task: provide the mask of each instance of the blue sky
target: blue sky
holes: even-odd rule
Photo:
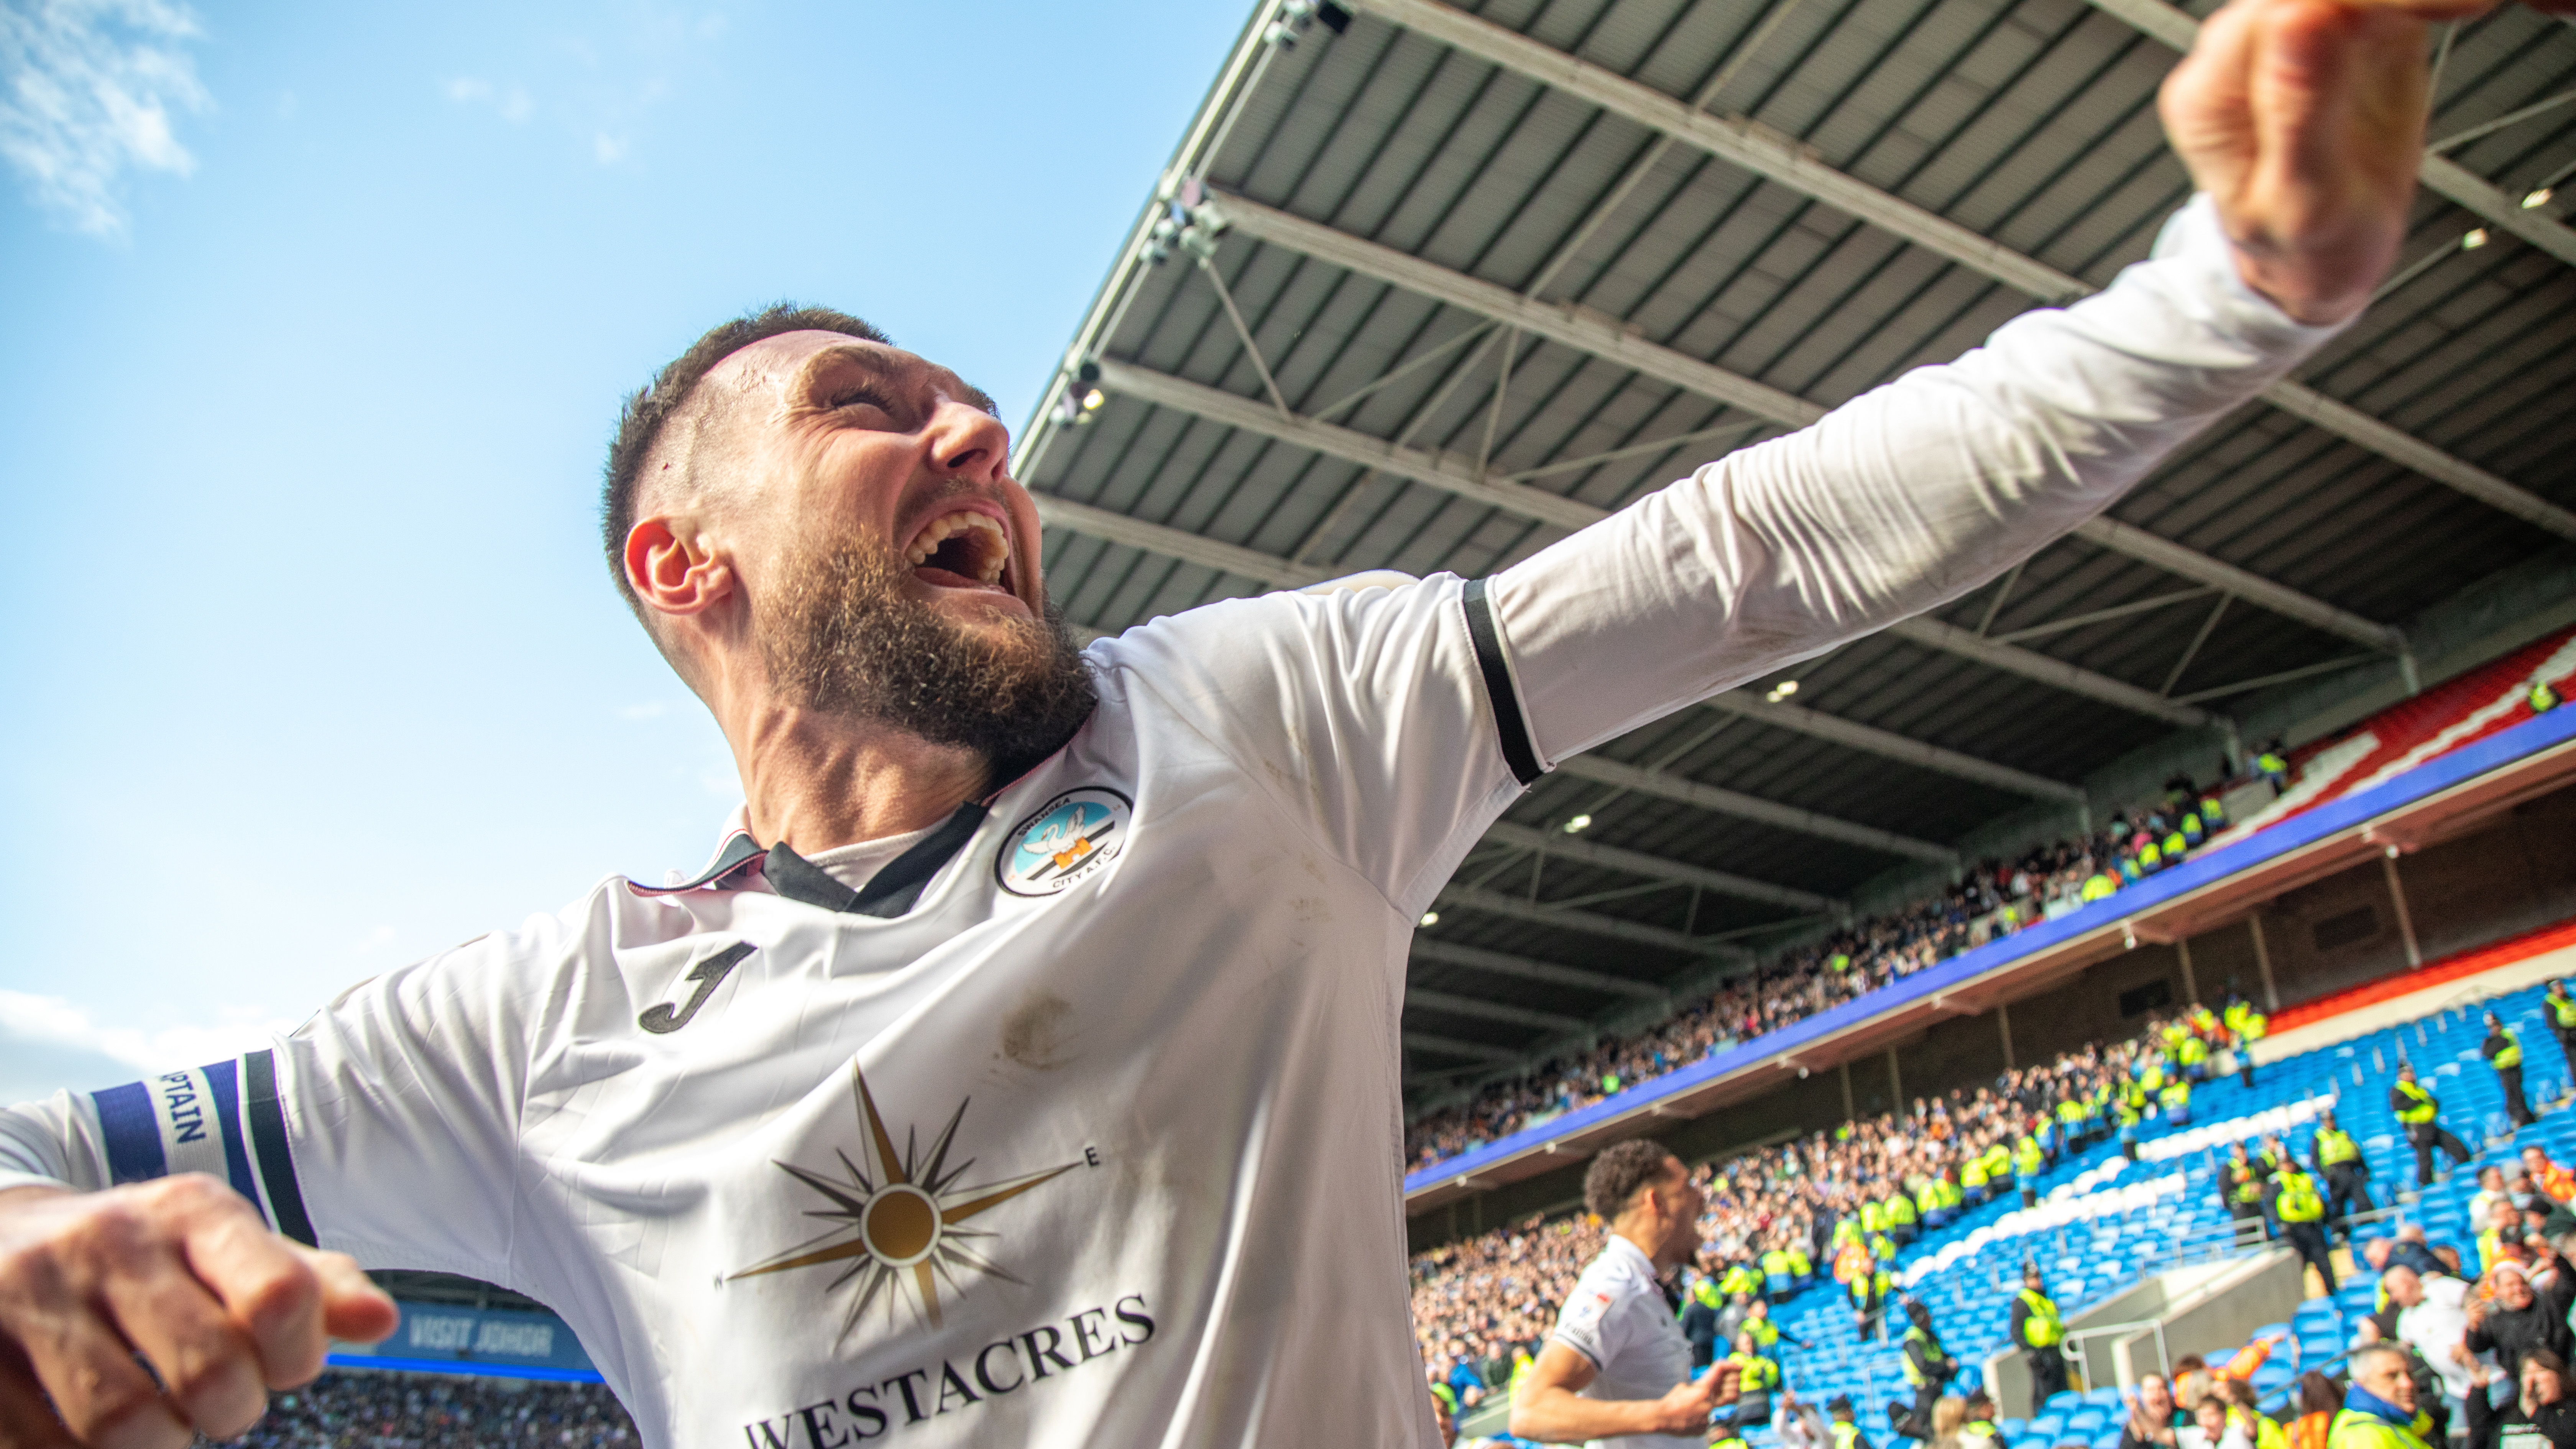
[[[720,738],[613,598],[596,543],[595,480],[617,399],[707,325],[783,296],[854,310],[986,387],[1021,421],[1246,15],[1245,6],[795,3],[180,7],[156,0],[0,0],[0,451],[12,544],[1,572],[0,865],[21,897],[0,970],[0,1100],[131,1079],[150,1064],[206,1061],[301,1016],[351,982],[574,899],[603,874],[695,866],[738,794]]]

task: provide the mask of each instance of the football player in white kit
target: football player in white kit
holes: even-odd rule
[[[394,1313],[355,1265],[453,1270],[525,1291],[563,1314],[654,1446],[1429,1444],[1434,1432],[1406,1310],[1397,1028],[1411,927],[1485,826],[1548,765],[1676,708],[1963,594],[2103,509],[2169,450],[2306,358],[2362,306],[2401,242],[2423,125],[2424,13],[2305,0],[2235,0],[2166,85],[2166,125],[2203,192],[2104,294],[2010,322],[1978,351],[1863,394],[1808,430],[1735,453],[1489,579],[1225,601],[1075,651],[1046,613],[1036,509],[1007,471],[1005,432],[958,377],[831,314],[771,313],[717,330],[633,402],[612,459],[608,540],[618,587],[732,743],[746,804],[711,865],[684,887],[607,880],[571,906],[353,988],[273,1047],[194,1071],[0,1112],[0,1443],[148,1446],[242,1433],[277,1387],[317,1373],[326,1338],[385,1335]]]

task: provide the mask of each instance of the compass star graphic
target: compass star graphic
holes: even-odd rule
[[[730,1276],[727,1281],[837,1263],[851,1265],[829,1285],[860,1284],[840,1330],[844,1343],[871,1306],[882,1300],[892,1327],[900,1300],[910,1298],[916,1316],[935,1329],[941,1325],[939,1284],[961,1293],[960,1273],[969,1270],[1015,1283],[1021,1282],[967,1243],[997,1235],[959,1225],[1082,1164],[1075,1162],[972,1187],[957,1187],[975,1160],[946,1165],[968,1102],[963,1100],[924,1154],[909,1127],[900,1157],[856,1062],[850,1069],[855,1105],[865,1131],[862,1166],[836,1149],[843,1180],[783,1161],[775,1164],[831,1203],[806,1214],[836,1224],[828,1232]]]

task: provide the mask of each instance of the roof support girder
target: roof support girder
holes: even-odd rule
[[[1584,755],[1558,762],[1557,772],[1681,802],[1703,809],[1888,854],[1953,866],[1959,863],[1956,852],[1942,845],[1784,805],[1698,781],[1592,755]]]
[[[1890,731],[1796,705],[1768,703],[1745,694],[1731,692],[1705,701],[1707,707],[1739,715],[1766,725],[1806,735],[2014,793],[2078,805],[2087,804],[2087,793],[2080,787],[1954,751]]]
[[[1541,302],[1399,251],[1239,197],[1226,196],[1219,209],[1236,231],[1548,337],[1566,346],[1605,358],[1672,385],[1727,403],[1784,425],[1801,428],[1825,415],[1827,408],[1630,334],[1615,319],[1583,309]],[[2399,631],[2130,525],[2099,517],[2076,529],[2078,535],[2103,548],[2228,591],[2239,598],[2373,648],[2393,652],[2403,647]],[[1460,462],[1458,469],[1472,479],[1473,470]]]
[[[1485,999],[1419,988],[1408,988],[1405,993],[1406,1004],[1440,1012],[1502,1022],[1560,1033],[1585,1033],[1594,1030],[1594,1025],[1578,1017],[1510,1005]]]
[[[1572,908],[1552,906],[1477,887],[1453,885],[1444,889],[1437,898],[1441,903],[1509,918],[1691,955],[1749,960],[1752,954],[1741,947],[1656,926]]]
[[[1411,956],[1424,961],[1457,966],[1490,974],[1657,1002],[1668,1000],[1668,993],[1658,986],[1611,975],[1416,935],[1411,947]]]
[[[1112,358],[1100,358],[1101,382],[1109,390],[1398,476],[1570,531],[1607,515],[1602,509],[1541,490],[1477,478],[1465,464],[1301,417],[1285,417],[1259,402]],[[2162,700],[2150,692],[2041,654],[1955,631],[1974,646],[1953,644],[1942,630],[1910,630],[1914,620],[1891,626],[1891,632],[2069,691],[2172,722],[2196,726],[2209,722],[2208,712]],[[1122,542],[1149,537],[1158,526],[1095,509],[1080,513],[1068,507],[1057,514],[1063,528],[1087,533],[1093,524],[1119,532],[1098,534]],[[1318,581],[1324,570],[1275,559],[1270,580],[1292,586]],[[1210,561],[1208,566],[1243,572],[1261,555],[1222,544],[1229,563]],[[1197,536],[1166,528],[1176,547],[1155,550],[1190,559],[1177,542]],[[1535,493],[1549,502],[1543,506],[1522,495]]]
[[[1917,616],[1892,625],[1888,632],[1930,648],[1952,653],[2132,712],[2153,716],[2185,728],[2203,728],[2215,722],[2210,712],[2166,698],[2144,688],[2087,671],[2044,654],[1993,641],[1971,631],[1927,616]]]
[[[1400,1034],[1404,1048],[1500,1065],[1519,1063],[1523,1058],[1523,1053],[1479,1043],[1469,1042],[1434,1034],[1405,1031]]]
[[[1353,0],[1357,8],[1682,141],[2046,302],[2064,302],[2091,292],[2090,285],[1820,162],[1797,140],[1747,118],[1720,118],[1522,34],[1435,0]],[[2576,538],[2576,514],[2313,390],[2284,379],[2262,394],[2273,405],[2454,489],[2562,537]],[[2576,264],[2576,232],[2520,204],[2444,157],[2426,156],[2420,173],[2427,185],[2534,244]],[[2091,0],[2094,4],[2167,44],[2187,49],[2198,22],[2160,0]]]
[[[1802,911],[1844,913],[1848,904],[1824,896],[1648,854],[1500,820],[1488,828],[1484,839],[1609,869],[1687,884],[1721,894]]]

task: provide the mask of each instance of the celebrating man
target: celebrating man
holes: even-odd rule
[[[246,1430],[274,1387],[313,1375],[326,1338],[383,1335],[392,1312],[350,1263],[460,1271],[531,1293],[569,1320],[652,1444],[1430,1444],[1435,1433],[1407,1314],[1398,1170],[1398,1017],[1411,927],[1484,828],[1549,765],[1660,715],[1962,595],[2103,510],[2170,450],[2287,373],[2362,307],[2401,243],[2423,133],[2426,47],[2420,14],[2319,0],[2239,0],[2210,18],[2163,90],[2165,124],[2202,194],[2105,294],[2015,319],[1976,352],[1861,395],[1806,431],[1738,452],[1494,577],[1218,603],[1076,651],[1047,607],[1036,513],[981,393],[842,314],[778,309],[713,330],[630,404],[610,458],[606,539],[613,581],[733,746],[745,807],[699,879],[660,889],[611,878],[575,905],[354,988],[269,1051],[0,1116],[0,1443],[171,1446]]]

